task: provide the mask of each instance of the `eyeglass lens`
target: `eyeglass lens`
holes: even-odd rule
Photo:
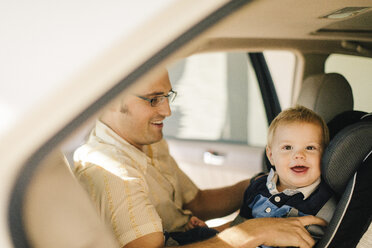
[[[172,91],[170,92],[169,92],[167,96],[158,96],[151,99],[151,106],[155,107],[162,103],[167,97],[169,100],[169,102],[173,102],[175,98],[177,93],[173,91]]]

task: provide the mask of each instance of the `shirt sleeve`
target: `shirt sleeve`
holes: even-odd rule
[[[151,203],[148,196],[149,192],[146,182],[141,172],[129,166],[124,168],[113,165],[107,166],[99,166],[92,164],[88,165],[84,164],[84,169],[79,171],[79,165],[77,168],[77,176],[90,195],[107,224],[109,223],[115,235],[122,246],[145,235],[155,232],[162,232],[162,224],[155,208]],[[115,161],[105,161],[105,163],[115,163]]]

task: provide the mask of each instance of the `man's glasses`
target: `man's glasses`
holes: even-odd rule
[[[141,96],[136,96],[138,97],[149,102],[152,107],[156,107],[163,103],[167,97],[169,102],[173,102],[177,95],[177,92],[176,92],[172,90],[166,95],[161,95],[150,98],[148,98]]]

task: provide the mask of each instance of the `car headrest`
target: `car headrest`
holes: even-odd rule
[[[344,128],[361,120],[363,116],[367,116],[367,112],[361,111],[353,110],[351,111],[346,111],[336,116],[329,122],[327,124],[329,131],[330,140],[332,140],[336,134]]]
[[[353,97],[352,90],[347,80],[341,75],[337,73],[328,73],[326,74],[320,74],[311,76],[305,79],[302,86],[297,102],[297,104],[304,106],[312,110],[320,115],[327,123],[336,116],[336,115],[345,111],[353,110]]]
[[[322,159],[322,175],[326,183],[334,190],[336,194],[340,196],[343,192],[350,178],[357,170],[364,160],[372,152],[372,115],[366,115],[361,120],[354,124],[347,126],[335,135],[326,149]]]

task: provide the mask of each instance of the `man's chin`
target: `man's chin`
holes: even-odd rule
[[[152,139],[151,140],[150,144],[153,144],[158,142],[162,140],[163,139],[163,135],[161,132],[160,134],[154,135]]]
[[[163,138],[163,134],[161,133],[158,138],[156,142],[158,142],[162,140]]]

